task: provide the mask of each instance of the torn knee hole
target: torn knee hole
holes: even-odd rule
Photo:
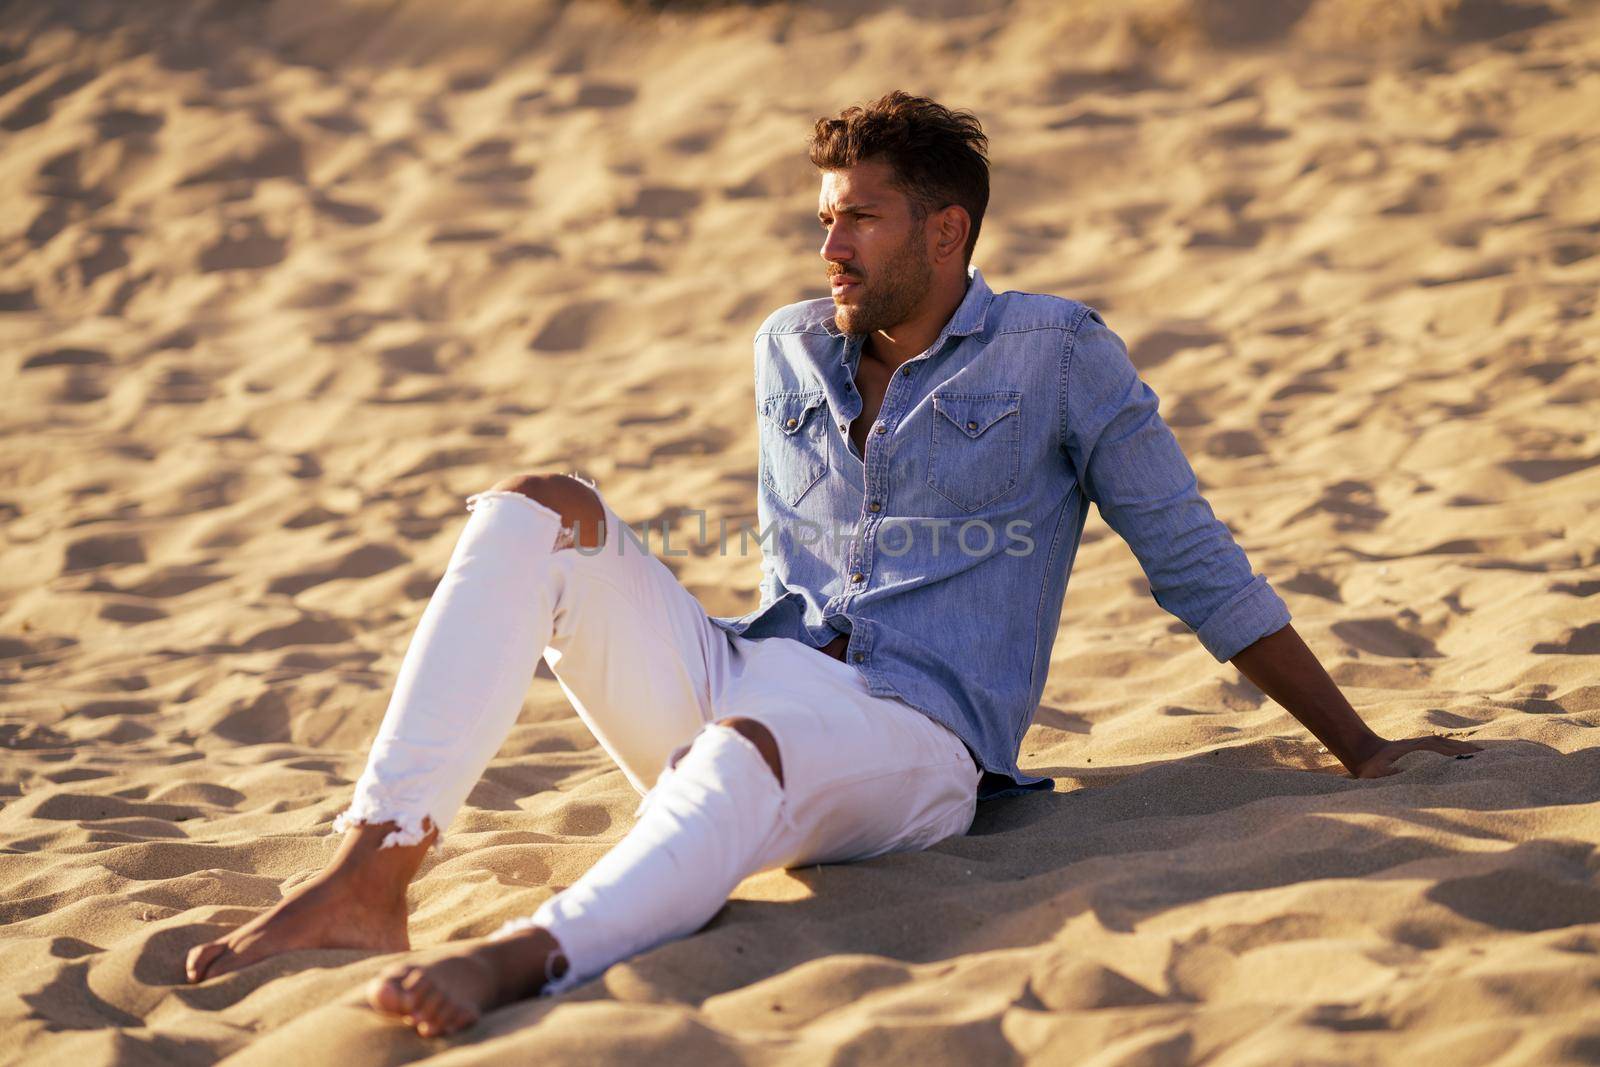
[[[593,482],[574,472],[570,474],[526,474],[509,477],[495,484],[491,490],[516,493],[556,513],[560,523],[552,550],[579,547],[596,550],[604,545],[607,533],[603,507]]]
[[[765,725],[755,720],[742,717],[729,717],[717,721],[717,725],[725,726],[740,734],[753,743],[776,778],[780,787],[784,784],[780,754],[775,737]]]

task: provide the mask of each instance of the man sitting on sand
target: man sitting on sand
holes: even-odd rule
[[[1365,726],[1291,625],[1287,607],[1212,512],[1151,391],[1098,311],[1078,300],[992,290],[970,261],[988,200],[987,140],[974,116],[901,91],[817,122],[809,155],[822,174],[818,216],[832,295],[772,312],[755,336],[760,536],[777,535],[763,555],[760,607],[741,618],[710,617],[588,481],[558,473],[513,476],[468,499],[469,518],[413,639],[351,805],[333,824],[345,836],[328,867],[254,920],[189,952],[187,978],[196,983],[285,951],[315,947],[408,950],[405,888],[511,730],[542,655],[583,720],[642,796],[634,826],[595,866],[532,913],[427,961],[399,961],[371,982],[369,1002],[430,1036],[453,1032],[509,1001],[564,991],[630,956],[703,927],[744,877],[765,869],[857,860],[928,846],[969,829],[979,799],[1054,787],[1016,764],[1045,683],[1066,585],[1091,501],[1135,552],[1159,605],[1186,623],[1217,662],[1228,661],[1300,720],[1357,779],[1395,774],[1394,760],[1417,749],[1465,755],[1479,746],[1432,736],[1392,742]]]

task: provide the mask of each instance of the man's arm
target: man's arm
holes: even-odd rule
[[[1336,756],[1354,778],[1374,778],[1399,773],[1392,765],[1400,756],[1421,749],[1461,757],[1482,749],[1479,745],[1433,736],[1391,742],[1371,730],[1361,719],[1290,623],[1249,645],[1229,661],[1257,687],[1291,713]]]
[[[1060,426],[1062,450],[1086,497],[1094,502],[1105,521],[1128,544],[1149,581],[1152,596],[1162,608],[1185,623],[1218,663],[1227,662],[1245,647],[1290,623],[1290,611],[1263,574],[1253,573],[1250,560],[1201,493],[1194,470],[1158,410],[1159,398],[1138,374],[1121,339],[1092,307],[1065,341]]]
[[[1301,721],[1357,778],[1394,774],[1393,760],[1420,747],[1450,755],[1478,751],[1477,746],[1435,737],[1392,742],[1377,735],[1361,720],[1290,624],[1289,610],[1262,574],[1253,573],[1247,556],[1201,494],[1191,465],[1158,411],[1158,397],[1138,375],[1119,337],[1092,308],[1066,343],[1063,371],[1064,387],[1060,413],[1063,449],[1086,495],[1095,502],[1104,520],[1129,544],[1150,582],[1152,595],[1161,607],[1183,621],[1218,662],[1231,661],[1250,681]]]

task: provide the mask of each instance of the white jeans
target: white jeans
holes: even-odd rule
[[[975,813],[979,769],[957,735],[897,698],[875,696],[851,666],[789,638],[750,639],[725,632],[597,492],[606,516],[603,547],[579,548],[557,511],[521,494],[495,490],[468,498],[469,518],[403,660],[392,696],[350,806],[334,822],[336,832],[361,823],[397,822],[382,845],[415,844],[426,834],[425,817],[443,833],[511,729],[542,655],[585,724],[642,796],[634,826],[590,871],[527,917],[507,921],[494,937],[538,924],[561,944],[569,969],[542,991],[555,994],[597,975],[614,962],[704,926],[743,878],[760,870],[854,860],[923,847],[968,830]],[[757,720],[777,741],[782,785],[750,739],[716,720],[735,716]]]

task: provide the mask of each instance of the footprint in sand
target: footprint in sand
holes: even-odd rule
[[[57,101],[81,88],[93,80],[93,73],[85,71],[63,74],[26,96],[0,120],[0,127],[12,133],[38,125],[50,118]]]
[[[140,699],[106,699],[87,702],[73,709],[72,714],[77,717],[94,719],[111,716],[140,715],[154,714],[160,709],[156,701]]]
[[[685,154],[696,155],[703,153],[715,143],[722,131],[718,130],[704,130],[678,136],[667,142],[667,147],[673,151]]]
[[[1442,655],[1428,638],[1406,631],[1385,617],[1336,621],[1331,627],[1333,634],[1348,644],[1364,652],[1387,657],[1404,658],[1438,658]]]
[[[165,120],[161,114],[122,108],[113,108],[98,115],[95,120],[98,135],[103,139],[138,138],[152,136],[164,126]]]
[[[233,223],[222,237],[201,250],[198,261],[199,269],[206,273],[227,270],[255,270],[273,266],[283,261],[288,253],[288,239],[271,234],[256,221]]]
[[[1337,603],[1343,603],[1340,587],[1336,582],[1310,571],[1302,571],[1289,578],[1275,583],[1280,589],[1319,597]]]
[[[107,534],[88,537],[74,542],[67,547],[62,572],[64,574],[110,566],[131,565],[145,562],[146,558],[143,543],[139,537],[132,535]]]
[[[332,133],[348,136],[367,133],[367,127],[360,118],[348,112],[335,111],[319,115],[308,116],[309,121],[320,128]]]
[[[274,579],[268,586],[268,592],[295,595],[310,588],[336,579],[373,577],[410,561],[408,556],[388,544],[375,543],[361,546],[347,553],[330,565]]]
[[[1600,593],[1600,580],[1587,580],[1585,581],[1556,583],[1550,587],[1550,591],[1585,598]]]
[[[495,264],[500,265],[526,260],[535,260],[555,258],[559,255],[554,247],[548,244],[531,242],[520,242],[496,250],[491,257]]]
[[[457,176],[456,181],[466,184],[509,184],[526,182],[534,176],[536,169],[533,165],[511,163],[507,162],[472,170]]]
[[[1268,144],[1288,138],[1293,134],[1289,129],[1249,122],[1221,125],[1210,131],[1210,139],[1217,144],[1227,147],[1244,147]]]
[[[633,102],[638,92],[633,86],[611,83],[591,82],[580,85],[572,106],[576,108],[587,108],[606,109],[622,107]]]
[[[137,625],[166,618],[168,613],[157,606],[141,604],[130,600],[108,602],[102,605],[99,614],[99,618],[128,625]]]
[[[1559,642],[1542,642],[1532,647],[1531,652],[1539,654],[1600,655],[1600,623],[1589,623],[1568,632]]]
[[[600,301],[580,301],[558,309],[540,330],[530,344],[530,348],[537,351],[557,353],[577,351],[583,348],[588,342],[598,317],[607,305]]]
[[[288,699],[282,690],[269,690],[250,700],[234,705],[230,711],[210,727],[210,732],[231,741],[244,744],[256,744],[287,740],[290,736],[290,711]]]
[[[465,244],[497,240],[501,235],[501,231],[482,227],[445,227],[435,232],[428,240],[429,245]]]
[[[1140,338],[1130,349],[1130,358],[1138,370],[1143,371],[1157,366],[1165,362],[1180,351],[1204,348],[1226,341],[1225,336],[1209,331],[1194,329],[1158,329]]]
[[[438,375],[444,373],[437,360],[439,345],[433,342],[421,341],[384,349],[379,354],[381,361],[389,368],[407,373],[430,375]]]
[[[66,347],[49,350],[30,357],[22,364],[22,371],[48,367],[63,366],[96,366],[108,364],[112,361],[106,352],[95,349]]]
[[[258,126],[241,130],[213,145],[198,145],[195,169],[178,182],[179,188],[218,182],[250,182],[271,178],[285,178],[302,182],[306,179],[304,153],[300,142],[280,129],[268,126]]]
[[[322,196],[313,200],[313,205],[318,212],[342,224],[359,227],[373,224],[382,218],[382,212],[375,208],[360,204],[336,200],[330,197]]]
[[[285,301],[285,308],[297,310],[312,310],[333,307],[347,299],[355,290],[354,284],[344,280],[325,280],[305,284]]]
[[[1524,481],[1531,483],[1540,483],[1586,470],[1600,463],[1600,456],[1586,458],[1556,458],[1517,460],[1501,462],[1500,466]]]
[[[201,814],[199,809],[186,805],[142,802],[125,799],[121,797],[58,793],[42,799],[30,813],[33,818],[64,821],[89,822],[140,817],[171,821],[181,821],[194,818]]]
[[[1376,495],[1370,484],[1356,480],[1344,480],[1324,487],[1318,500],[1290,517],[1286,524],[1293,524],[1303,519],[1323,514],[1335,515],[1335,529],[1339,531],[1364,531],[1373,529],[1388,517],[1388,511],[1376,505]]]
[[[245,641],[242,647],[248,651],[264,651],[302,645],[339,644],[353,637],[354,629],[347,624],[334,619],[309,617],[300,619],[290,624],[264,629]]]
[[[1240,458],[1264,454],[1265,450],[1256,434],[1248,430],[1225,430],[1212,435],[1206,440],[1205,449],[1207,454],[1221,458]]]
[[[34,311],[38,309],[38,304],[31,286],[26,286],[16,289],[0,289],[0,313],[10,313]]]

